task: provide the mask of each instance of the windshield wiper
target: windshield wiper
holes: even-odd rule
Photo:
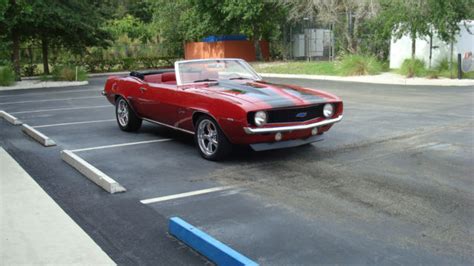
[[[248,79],[250,78],[240,77],[235,77],[233,78],[229,78],[229,80],[241,80]]]
[[[217,82],[217,80],[213,79],[202,79],[193,81],[194,82]]]

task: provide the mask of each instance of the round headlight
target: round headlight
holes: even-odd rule
[[[333,104],[328,103],[324,105],[323,109],[323,113],[324,117],[328,118],[333,116],[334,114],[334,108]]]
[[[266,124],[267,120],[267,113],[263,111],[259,111],[255,113],[254,121],[256,126],[262,126]]]

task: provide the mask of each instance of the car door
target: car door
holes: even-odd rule
[[[140,103],[139,111],[143,117],[162,123],[169,125],[173,125],[177,118],[177,106],[173,105],[173,100],[176,96],[176,85],[160,84],[147,84],[138,89],[141,91],[139,99]]]

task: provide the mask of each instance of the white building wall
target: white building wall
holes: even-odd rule
[[[405,59],[411,58],[411,39],[407,34],[400,39],[395,40],[392,36],[390,48],[390,68],[395,69],[399,68]],[[457,53],[461,53],[464,57],[464,53],[469,52],[474,52],[474,35],[468,32],[463,23],[460,23],[460,31],[457,40],[454,44],[454,57],[456,57]],[[432,50],[432,67],[436,67],[439,62],[445,58],[449,58],[450,48],[449,44],[446,43],[433,36],[433,46],[438,46],[438,48]],[[416,58],[423,60],[428,68],[429,64],[429,49],[430,51],[429,36],[416,38],[416,52],[415,54]],[[474,21],[466,21],[466,24],[474,34]]]

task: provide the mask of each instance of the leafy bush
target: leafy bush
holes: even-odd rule
[[[349,76],[354,75],[371,75],[378,74],[384,70],[384,64],[376,59],[376,57],[367,55],[354,54],[352,55],[347,55],[343,56],[339,64],[339,72],[343,75]]]
[[[0,86],[10,86],[14,84],[15,82],[15,74],[13,70],[10,66],[0,66]]]
[[[55,67],[54,68],[51,74],[52,74],[52,79],[58,81],[82,81],[87,80],[87,73],[83,68],[79,67],[77,69],[77,80],[76,77],[76,68],[75,66],[65,65],[59,65]]]
[[[439,76],[449,78],[451,77],[450,63],[448,58],[447,57],[442,59],[437,63],[436,70]],[[455,78],[457,78],[458,74],[457,59],[453,59],[452,68],[453,68],[452,75]],[[469,78],[467,74],[466,76],[466,73],[463,73],[463,77],[465,78]]]
[[[37,72],[37,65],[35,64],[27,64],[22,67],[22,76],[34,76]]]
[[[439,78],[439,72],[436,70],[430,70],[432,69],[426,71],[426,77],[430,79],[435,79]]]
[[[427,72],[425,68],[425,62],[419,59],[406,59],[402,64],[400,70],[399,68],[399,73],[409,78],[414,77],[421,77],[426,76]]]

